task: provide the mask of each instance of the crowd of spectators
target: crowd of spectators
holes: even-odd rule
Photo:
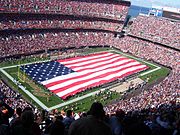
[[[23,134],[36,135],[40,134],[53,135],[57,134],[82,135],[86,134],[89,135],[104,134],[111,135],[132,135],[136,134],[141,135],[178,135],[180,132],[180,108],[179,104],[180,74],[179,60],[180,56],[179,52],[157,45],[156,44],[128,36],[121,38],[116,38],[111,36],[109,43],[114,44],[115,47],[121,50],[132,54],[143,59],[151,60],[171,68],[172,69],[169,75],[161,82],[148,89],[144,90],[138,95],[129,99],[121,100],[116,103],[105,106],[103,111],[101,104],[97,103],[93,104],[89,113],[74,113],[69,109],[66,114],[62,111],[54,110],[50,112],[42,113],[36,110],[25,107],[30,105],[19,96],[20,95],[13,91],[1,81],[1,95],[8,98],[3,98],[4,103],[1,102],[1,123],[0,130],[3,135],[10,131],[10,134]],[[12,96],[17,98],[9,98]],[[13,108],[16,110],[14,114]],[[103,35],[103,33],[98,33]]]
[[[180,53],[177,51],[165,48],[166,47],[159,46],[153,43],[126,36],[126,37],[121,39],[121,44],[116,45],[116,47],[122,50],[122,51],[130,53],[138,57],[145,59],[154,61],[158,63],[172,68],[172,70],[170,73],[163,81],[149,89],[144,91],[139,95],[131,98],[127,100],[123,100],[117,103],[118,104],[111,105],[107,108],[108,112],[112,112],[118,109],[122,109],[125,111],[134,111],[144,109],[152,108],[156,108],[162,105],[163,104],[170,104],[173,102],[179,102],[179,96],[180,90],[179,92],[180,86],[180,68],[179,63]]]
[[[83,31],[77,30],[82,28],[91,29],[99,29],[115,31],[119,30],[123,27],[117,23],[111,21],[89,20],[76,20],[54,18],[48,19],[44,18],[36,19],[24,19],[8,20],[0,19],[0,30],[15,29],[30,29],[34,28],[38,29],[51,28],[76,29],[76,31],[54,31],[32,32],[13,34],[9,34],[0,36],[0,57],[12,56],[18,54],[25,54],[43,50],[63,48],[74,47],[79,48],[83,46],[101,46],[106,45],[113,46],[123,51],[131,54],[140,58],[153,61],[171,68],[169,75],[161,82],[148,89],[146,89],[136,96],[123,100],[117,102],[104,107],[99,103],[94,103],[88,113],[80,112],[75,114],[69,109],[66,114],[62,111],[54,110],[50,112],[44,111],[40,112],[23,99],[20,94],[14,91],[0,79],[0,135],[54,135],[58,134],[81,135],[139,135],[176,135],[180,134],[180,116],[179,112],[180,94],[180,52],[160,46],[154,43],[127,36],[121,38],[115,37],[114,33],[101,31]],[[117,20],[124,20],[128,10],[128,6],[114,2],[114,4],[101,0],[83,0],[65,1],[45,0],[34,1],[6,0],[0,0],[0,12],[37,13],[58,14],[84,16],[106,18]],[[162,18],[138,16],[129,29],[130,34],[174,47],[179,48],[180,23]]]
[[[180,49],[180,22],[178,21],[168,19],[160,17],[148,16],[138,16],[129,27],[129,34],[130,34],[147,39],[151,40],[151,41],[160,43],[165,44],[169,46],[174,47]]]
[[[60,31],[62,32],[44,32],[40,33],[22,34],[23,35],[17,34],[9,35],[5,37],[0,37],[0,57],[1,57],[18,54],[32,53],[41,50],[45,50],[59,48],[63,48],[74,47],[78,48],[82,46],[89,46],[108,45],[112,42],[114,35],[113,33],[102,32],[98,32],[86,31],[85,32],[79,31],[74,32],[70,31],[65,31],[67,32]]]
[[[82,0],[64,1],[48,0],[36,1],[28,0],[24,1],[16,0],[0,0],[0,12],[8,12],[15,13],[13,12],[24,13],[40,13],[55,14],[74,15],[90,16],[93,17],[109,18],[117,20],[124,20],[127,14],[130,3],[126,3],[114,1],[90,0]]]
[[[14,17],[15,16],[9,17],[5,16],[0,18],[0,30],[8,30],[27,29],[53,29],[57,28],[68,29],[99,29],[113,31],[121,31],[124,24],[118,21],[106,20],[91,19],[93,18],[84,19],[80,18],[80,17],[75,19],[75,16],[74,19],[73,19],[69,17],[69,18],[62,16],[40,16],[36,17],[32,15],[28,15],[28,18],[24,18],[17,15]]]
[[[0,100],[4,99],[2,100],[7,104],[13,109],[20,108],[24,109],[25,107],[32,106],[27,102],[20,96],[22,95],[16,92],[6,85],[6,83],[4,83],[1,79],[0,82]]]
[[[83,112],[75,113],[71,110],[67,110],[67,112],[55,110],[51,112],[47,112],[43,110],[42,112],[35,112],[31,107],[27,107],[23,109],[19,108],[13,109],[8,105],[1,101],[0,106],[1,111],[0,114],[0,134],[3,135],[64,135],[132,135],[136,134],[141,135],[179,135],[180,131],[179,105],[174,104],[170,105],[172,106],[162,105],[158,108],[135,111],[127,113],[120,109],[115,112],[115,114],[106,114],[103,107],[101,103],[97,102],[93,103],[90,108],[88,112]]]

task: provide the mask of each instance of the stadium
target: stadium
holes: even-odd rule
[[[132,3],[127,0],[30,0],[23,1],[19,0],[0,0],[0,112],[0,135],[54,135],[58,134],[67,135],[132,135],[176,135],[180,134],[180,60],[180,23],[178,17],[180,13],[165,11],[165,15],[161,17],[157,17],[153,15],[140,15],[134,18],[127,14]],[[93,122],[90,116],[94,116],[97,121]],[[177,16],[170,19],[171,14]],[[85,122],[90,124],[83,124],[79,124]]]

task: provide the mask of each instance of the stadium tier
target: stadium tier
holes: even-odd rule
[[[99,29],[103,30],[116,31],[120,32],[121,31],[124,24],[124,22],[114,20],[98,18],[92,18],[79,16],[79,17],[65,15],[61,15],[35,14],[17,14],[13,13],[11,14],[7,13],[9,14],[2,13],[4,14],[0,14],[0,30],[9,30],[28,29],[53,29],[57,28],[68,29]]]
[[[78,48],[84,46],[97,46],[112,45],[115,38],[113,33],[110,33],[98,31],[93,32],[91,31],[83,31],[85,32],[79,31],[59,31],[55,32],[46,32],[30,33],[26,32],[23,34],[16,34],[8,35],[8,34],[3,37],[0,38],[0,57],[8,56],[12,55],[21,54],[29,54],[38,51],[43,50],[54,49],[63,48],[74,47]]]
[[[160,18],[152,16],[138,16],[129,27],[129,34],[130,34],[147,39],[151,40],[151,41],[160,43],[165,44],[169,46],[174,47],[180,49],[180,22],[178,21],[168,19],[164,18]]]
[[[25,0],[27,1],[19,0],[1,0],[0,3],[0,12],[17,13],[37,13],[56,14],[73,15],[77,15],[93,17],[110,18],[116,20],[124,20],[127,14],[129,6],[130,6],[130,2],[123,1],[123,2],[118,1],[98,0],[73,0],[63,1],[49,0],[37,1]]]

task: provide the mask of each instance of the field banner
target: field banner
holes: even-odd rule
[[[125,57],[118,54],[107,52],[100,52],[102,53],[91,54],[84,56],[75,57],[66,59],[47,62],[42,63],[38,63],[22,66],[21,65],[21,70],[23,71],[33,79],[43,85],[52,92],[54,93],[63,99],[65,99],[69,96],[74,95],[89,88],[95,87],[115,80],[119,78],[123,78],[133,74],[147,69],[148,67],[147,66],[140,63],[135,60],[128,58]]]

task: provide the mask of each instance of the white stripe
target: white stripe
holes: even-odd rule
[[[103,64],[107,64],[117,60],[121,58],[124,58],[122,57],[117,57],[119,58],[115,58],[107,61],[97,62],[97,63],[86,66],[82,66],[74,68],[73,69],[74,71],[78,71],[82,69],[94,68]]]
[[[109,56],[102,58],[97,59],[89,60],[82,62],[77,63],[76,61],[76,64],[73,64],[69,65],[63,64],[66,65],[67,67],[80,66],[81,66],[92,63],[105,60],[112,58],[117,58],[118,57],[119,59],[119,55],[118,54],[114,54],[116,55]]]
[[[107,80],[107,81],[111,79],[122,75],[127,73],[128,72],[136,70],[142,68],[146,67],[146,65],[141,65],[137,67],[132,67],[119,72],[114,74],[112,74],[103,78],[99,78],[94,80],[92,80],[88,82],[75,86],[61,92],[57,93],[58,96],[61,97],[67,94],[77,90],[80,88],[88,86],[96,82],[98,82],[102,80]]]
[[[103,70],[114,66],[118,66],[118,65],[122,66],[122,64],[123,64],[130,61],[134,62],[136,62],[131,60],[133,59],[124,59],[126,60],[122,60],[115,63],[109,64],[108,63],[105,65],[101,67],[96,68],[95,69],[93,65],[93,67],[89,66],[89,67],[84,69],[87,69],[80,72],[78,73],[85,73],[85,71],[90,73],[93,72]]]
[[[83,81],[81,80],[93,79],[93,78],[107,73],[119,70],[123,68],[126,68],[130,66],[134,66],[139,64],[139,62],[133,62],[128,64],[115,68],[110,68],[106,70],[101,70],[103,71],[96,72],[84,77],[80,77],[78,78],[72,79],[63,83],[52,86],[47,89],[51,90],[54,90],[67,86],[76,82]]]
[[[83,62],[75,63],[77,64],[68,65],[64,64],[68,67],[79,66],[81,66],[92,63],[105,60],[116,57],[116,59],[118,55],[119,56],[117,53],[116,55],[108,56],[103,58],[90,60],[88,62],[88,60]],[[119,58],[119,57],[118,56],[118,58]]]
[[[108,54],[103,54],[102,56],[102,54],[95,56],[91,56],[83,58],[79,58],[72,60],[71,60],[66,59],[69,61],[62,62],[60,61],[61,64],[70,64],[76,62],[78,62],[91,59],[96,58],[107,56],[114,54],[112,53],[106,53]]]
[[[41,82],[43,85],[46,85],[53,82],[61,80],[67,79],[78,76],[86,74],[88,72],[94,72],[102,70],[110,67],[120,65],[127,62],[131,61],[133,59],[124,59],[126,60],[122,60],[118,62],[111,64],[106,63],[107,65],[97,68],[91,68],[93,69],[89,68],[86,70],[81,71],[83,72],[76,72],[61,76],[58,76],[54,78]]]

